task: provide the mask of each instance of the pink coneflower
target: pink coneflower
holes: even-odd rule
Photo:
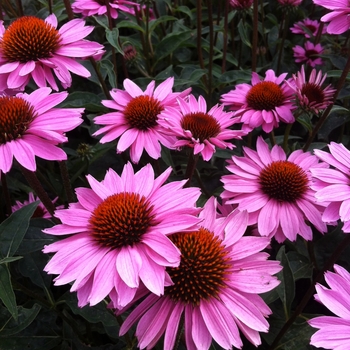
[[[283,6],[288,7],[295,8],[293,7],[299,6],[302,2],[302,0],[278,0],[278,3]]]
[[[235,89],[223,95],[221,99],[224,106],[229,106],[230,110],[236,111],[234,116],[238,116],[246,129],[251,130],[260,126],[266,132],[270,132],[279,125],[280,120],[286,123],[294,123],[294,117],[292,113],[293,108],[292,100],[293,92],[290,88],[284,81],[287,73],[282,74],[276,78],[274,70],[267,70],[265,78],[262,82],[257,73],[253,72],[252,75],[251,85],[245,83],[237,85]]]
[[[28,196],[28,200],[24,200],[23,202],[17,201],[16,200],[16,204],[12,206],[12,211],[14,212],[29,204],[39,200],[40,199],[36,196],[31,192],[30,192]],[[32,218],[46,218],[50,219],[52,217],[50,213],[49,213],[44,205],[40,202],[37,207],[32,216]],[[63,206],[60,206],[56,209],[63,208]],[[53,201],[54,203],[57,199],[57,198]]]
[[[75,0],[72,4],[72,10],[76,13],[81,13],[85,17],[96,15],[103,15],[107,14],[107,9],[106,4],[104,0]],[[109,0],[110,14],[112,18],[117,19],[119,12],[124,12],[129,13],[135,15],[134,6],[140,6],[135,1],[119,0]]]
[[[235,146],[230,142],[226,142],[235,139],[239,139],[247,133],[240,130],[232,130],[228,127],[240,122],[238,118],[232,118],[233,113],[227,113],[223,111],[223,106],[216,105],[208,111],[205,99],[201,95],[197,100],[192,94],[186,99],[178,99],[179,108],[166,108],[159,120],[159,124],[169,131],[169,135],[177,135],[177,141],[172,145],[178,149],[185,146],[193,148],[194,155],[201,153],[204,160],[209,161],[215,152],[215,147],[232,149]]]
[[[55,146],[67,140],[64,133],[73,129],[82,123],[81,115],[85,108],[52,108],[66,99],[68,92],[55,93],[51,94],[51,89],[47,87],[38,89],[30,94],[18,94],[15,96],[0,96],[0,171],[6,173],[11,169],[14,158],[24,167],[32,171],[36,170],[35,156],[48,160],[66,160],[68,155],[60,148]]]
[[[349,4],[348,0],[339,0],[335,1],[331,0],[312,0],[315,4],[326,8],[333,11],[321,17],[321,22],[330,22],[327,27],[327,33],[332,34],[342,34],[350,28],[350,23],[349,19],[350,11]]]
[[[333,100],[333,96],[335,91],[330,84],[322,89],[322,85],[326,78],[327,74],[322,75],[322,71],[319,71],[317,74],[314,68],[311,73],[308,81],[306,80],[304,66],[302,66],[301,71],[294,75],[293,76],[294,84],[290,84],[290,87],[295,90],[296,95],[297,105],[303,109],[311,112],[317,114],[322,110],[324,110]]]
[[[293,27],[290,28],[291,32],[295,34],[300,34],[305,36],[305,38],[310,39],[310,34],[315,37],[317,34],[320,26],[320,22],[316,20],[312,20],[308,18],[305,18],[305,19],[296,23],[294,23]],[[326,27],[324,26],[322,30],[322,34],[326,34]]]
[[[250,8],[251,8],[252,4],[253,4],[253,0],[230,0],[230,6],[235,10],[240,10],[238,11],[246,10]]]
[[[313,327],[319,329],[311,338],[310,344],[318,348],[338,350],[345,350],[349,349],[350,339],[350,274],[342,267],[338,265],[334,265],[334,269],[335,273],[329,271],[325,273],[325,279],[330,288],[329,289],[319,284],[316,285],[317,294],[315,295],[315,299],[326,307],[337,316],[322,316],[311,319],[307,322]]]
[[[110,142],[120,137],[117,146],[117,153],[121,153],[130,147],[130,157],[133,163],[138,163],[144,149],[152,159],[158,159],[161,154],[161,144],[167,147],[171,147],[174,143],[175,137],[164,134],[164,130],[158,123],[159,114],[163,112],[165,107],[173,107],[177,105],[176,98],[182,96],[186,96],[190,90],[187,90],[181,93],[175,93],[172,91],[174,80],[172,77],[167,79],[163,82],[155,89],[155,81],[151,81],[144,92],[135,83],[128,79],[124,79],[124,87],[125,91],[118,89],[112,89],[111,94],[112,100],[106,100],[102,101],[103,105],[116,111],[96,117],[94,120],[95,124],[106,125],[93,134],[94,136],[105,134],[100,141],[102,143]]]
[[[315,196],[318,202],[323,203],[327,206],[323,214],[322,218],[324,222],[335,222],[340,219],[344,224],[342,230],[347,233],[350,233],[350,212],[349,208],[350,204],[350,189],[349,185],[350,181],[350,151],[342,144],[331,142],[329,146],[330,153],[319,150],[315,150],[314,152],[318,158],[332,166],[334,168],[320,169],[311,169],[311,173],[315,180],[312,187],[316,191]]]
[[[311,41],[306,41],[304,45],[304,47],[297,45],[293,48],[293,53],[295,60],[296,63],[304,63],[308,64],[312,67],[315,67],[317,65],[322,65],[323,63],[322,58],[318,57],[317,56],[323,53],[323,47],[319,44],[314,45]]]
[[[213,338],[223,349],[242,348],[242,341],[239,332],[240,330],[250,342],[257,346],[261,343],[259,332],[268,332],[269,326],[266,317],[272,312],[258,294],[270,291],[278,285],[279,281],[272,275],[280,271],[281,267],[277,261],[269,261],[267,253],[260,252],[269,244],[268,238],[243,236],[247,227],[247,213],[234,211],[225,219],[216,219],[216,201],[211,197],[204,207],[200,215],[203,220],[199,229],[192,232],[175,234],[169,237],[181,252],[181,262],[179,267],[166,269],[175,284],[165,288],[165,296],[148,295],[131,313],[122,325],[120,333],[125,334],[132,325],[138,321],[136,332],[139,348],[153,348],[164,333],[164,350],[173,350],[183,319],[184,335],[187,349],[209,349]]]
[[[254,217],[261,235],[270,237],[274,236],[278,242],[283,242],[286,238],[295,242],[298,233],[307,240],[312,240],[312,228],[304,221],[308,221],[321,232],[326,232],[327,228],[321,217],[320,209],[314,197],[315,192],[311,188],[311,179],[310,168],[326,167],[326,164],[319,163],[317,157],[299,150],[292,152],[288,158],[282,148],[276,144],[271,150],[260,136],[257,141],[257,151],[244,147],[244,157],[233,156],[226,168],[233,174],[221,177],[225,189],[221,196],[229,203],[238,204],[238,210],[247,210],[250,216]]]
[[[113,291],[118,297],[117,304],[123,307],[132,300],[141,282],[152,292],[158,295],[163,294],[166,275],[165,266],[177,267],[180,262],[180,252],[166,236],[175,232],[192,230],[198,222],[196,202],[201,192],[196,188],[183,188],[187,181],[175,181],[164,185],[171,172],[170,168],[155,179],[153,169],[149,164],[136,173],[128,162],[120,176],[110,168],[103,181],[99,182],[89,174],[87,178],[91,188],[76,188],[78,203],[70,203],[69,209],[56,211],[55,215],[63,223],[43,231],[53,235],[72,235],[43,249],[45,253],[56,253],[44,269],[50,274],[59,274],[55,279],[55,285],[63,285],[74,281],[71,291],[77,291],[80,306],[97,304]]]
[[[90,26],[85,26],[85,22],[80,19],[75,19],[68,22],[57,31],[57,19],[55,15],[51,14],[44,20],[31,16],[25,16],[17,19],[5,30],[2,20],[0,23],[0,80],[6,81],[8,89],[22,88],[28,83],[31,76],[38,87],[44,87],[48,83],[54,90],[58,89],[52,70],[64,88],[70,87],[72,81],[71,72],[84,77],[90,77],[90,72],[74,59],[78,58],[96,55],[103,50],[103,46],[95,42],[89,41],[82,39],[92,32],[94,27]]]

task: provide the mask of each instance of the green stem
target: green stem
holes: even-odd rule
[[[71,7],[70,0],[63,0],[64,2],[64,3],[66,10],[69,21],[70,20],[74,19],[74,14]]]
[[[75,198],[73,190],[71,184],[70,180],[67,166],[66,161],[60,161],[58,162],[60,170],[64,188],[66,193],[67,201],[70,203],[75,202]]]
[[[18,10],[20,16],[24,16],[24,13],[21,0],[18,0],[16,1]]]
[[[12,212],[11,201],[10,193],[8,187],[7,183],[6,174],[0,172],[1,178],[2,190],[5,201],[6,209],[7,214],[10,216]]]
[[[258,0],[254,0],[253,3],[253,28],[252,47],[252,72],[256,72],[257,62],[257,53],[258,33],[258,9],[259,3],[258,5]]]
[[[185,177],[188,180],[185,186],[183,187],[188,187],[191,185],[191,181],[196,168],[197,163],[199,158],[199,154],[194,155],[193,150],[194,149],[191,149],[186,170]]]
[[[224,23],[223,42],[223,53],[222,60],[221,73],[224,73],[226,70],[226,58],[227,54],[228,38],[228,21],[229,5],[229,1],[225,1],[224,16]]]
[[[205,68],[202,52],[202,23],[201,25],[202,19],[201,15],[202,13],[202,4],[201,0],[196,0],[197,6],[197,45],[198,59],[200,67],[204,70]],[[207,77],[208,76],[204,75],[203,76],[204,85],[207,87]]]
[[[287,33],[289,22],[289,16],[284,13],[282,22],[283,24],[283,31],[281,43],[279,49],[278,59],[277,66],[277,70],[276,74],[279,74],[280,69],[281,65],[282,56],[284,49],[284,45]]]
[[[289,123],[291,124],[287,124],[284,135],[283,144],[283,149],[285,152],[286,154],[288,151],[288,141],[289,135],[293,125],[293,123]]]
[[[212,0],[207,0],[208,15],[209,27],[209,53],[208,74],[208,83],[207,102],[208,108],[211,108],[212,104],[212,77],[213,64],[214,48],[214,23],[212,9],[213,7]]]
[[[313,282],[304,295],[304,296],[292,315],[284,325],[276,337],[269,349],[270,350],[274,350],[278,348],[278,345],[283,336],[292,325],[296,319],[301,313],[313,295],[315,291],[315,285],[323,279],[324,273],[328,270],[330,270],[341,254],[344,250],[350,243],[350,235],[346,235],[346,236],[333,253],[324,266],[317,275],[313,281]]]

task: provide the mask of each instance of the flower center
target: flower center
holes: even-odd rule
[[[148,227],[154,224],[154,216],[152,213],[153,206],[149,205],[146,198],[136,193],[126,193],[113,194],[107,198],[95,208],[89,221],[92,227],[92,232],[93,236],[101,245],[113,248],[120,248],[124,246],[132,246],[141,241],[142,235],[146,233]]]
[[[98,4],[102,6],[105,5],[105,0],[95,0]],[[112,0],[108,1],[110,3],[113,1],[110,1]]]
[[[221,289],[225,287],[225,276],[229,267],[229,259],[227,256],[227,252],[222,244],[220,239],[211,232],[201,227],[199,230],[194,232],[173,234],[169,237],[172,241],[181,251],[181,262],[179,267],[166,269],[175,285],[165,288],[165,294],[176,302],[180,301],[186,304],[199,305],[201,299],[217,298]]]
[[[187,114],[181,118],[181,125],[183,129],[191,131],[193,138],[198,140],[202,142],[218,135],[221,129],[220,125],[216,119],[210,115],[202,112],[193,113]]]
[[[46,213],[44,209],[39,205],[38,205],[32,216],[32,218],[43,218],[43,217],[45,214]]]
[[[157,124],[158,115],[162,112],[164,108],[160,104],[158,100],[146,95],[142,95],[132,99],[127,105],[124,111],[124,115],[131,127],[141,130],[146,130],[155,127]]]
[[[320,103],[324,102],[324,93],[322,89],[317,84],[313,83],[304,83],[301,90],[301,94],[306,96],[310,104],[313,102],[316,103]]]
[[[320,53],[315,50],[311,49],[309,50],[305,50],[305,56],[308,58],[315,58],[315,56],[316,56]]]
[[[288,161],[275,161],[270,164],[260,172],[260,177],[259,181],[263,192],[269,196],[269,197],[281,202],[293,202],[301,197],[307,191],[308,185],[308,179],[306,174],[301,167]]]
[[[316,26],[315,26],[311,24],[307,25],[306,24],[306,28],[312,33],[314,33],[316,30],[317,29]]]
[[[256,110],[265,110],[269,111],[283,104],[284,96],[281,87],[277,84],[273,82],[267,81],[263,81],[251,87],[246,97],[249,107]]]
[[[36,116],[34,108],[28,102],[23,99],[18,97],[14,97],[2,96],[0,99],[0,145],[15,140],[23,135],[28,128],[29,124],[30,124]]]
[[[11,62],[20,62],[24,63],[30,61],[35,61],[41,59],[50,57],[53,52],[57,49],[60,40],[60,36],[57,30],[50,24],[41,19],[30,16],[25,16],[17,19],[7,28],[0,43],[0,48],[5,59]]]

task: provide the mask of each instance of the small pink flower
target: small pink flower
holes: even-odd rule
[[[279,243],[287,239],[294,242],[299,234],[307,240],[312,240],[312,228],[305,222],[308,221],[323,233],[327,231],[326,226],[321,217],[321,206],[317,205],[314,197],[315,191],[311,189],[311,176],[310,169],[327,167],[325,163],[319,163],[317,157],[301,150],[294,151],[287,157],[281,146],[275,145],[271,150],[260,136],[257,141],[257,152],[244,146],[244,157],[233,156],[226,168],[233,174],[222,176],[225,191],[220,196],[229,204],[238,204],[238,210],[247,210],[251,217],[249,221],[257,224],[260,235],[270,237],[274,236]]]
[[[326,8],[333,11],[321,17],[321,22],[330,22],[327,27],[327,33],[332,34],[341,34],[347,31],[350,27],[350,22],[349,18],[350,12],[349,4],[348,0],[312,0],[315,4]]]
[[[293,73],[293,83],[289,85],[295,91],[296,95],[297,105],[303,109],[311,112],[317,114],[322,110],[324,110],[333,100],[333,96],[335,91],[330,84],[324,88],[321,87],[326,78],[327,74],[322,75],[322,71],[316,73],[316,69],[312,70],[308,81],[306,80],[304,66],[302,66],[301,71],[294,75]]]
[[[179,108],[166,108],[159,119],[159,124],[169,131],[169,135],[176,135],[177,140],[172,146],[178,149],[187,146],[192,148],[195,155],[200,153],[205,161],[210,160],[215,152],[215,147],[232,149],[235,146],[228,140],[239,139],[247,133],[240,130],[234,130],[228,129],[234,124],[239,122],[238,118],[232,118],[233,113],[225,113],[222,106],[216,105],[207,112],[207,105],[205,100],[201,95],[197,100],[192,94],[185,100],[178,97]]]
[[[310,39],[310,34],[309,34],[311,31],[312,36],[316,36],[318,32],[320,26],[320,22],[316,20],[312,20],[308,18],[305,18],[305,19],[296,23],[294,23],[293,27],[290,28],[291,32],[295,34],[300,34],[305,36],[305,38]],[[326,26],[324,26],[322,30],[322,34],[326,34]]]
[[[48,160],[66,160],[67,156],[65,152],[57,146],[61,143],[66,142],[67,138],[65,132],[72,130],[83,122],[81,116],[84,110],[83,108],[53,108],[68,97],[68,92],[55,93],[51,94],[51,89],[47,87],[43,87],[36,90],[30,94],[18,94],[15,96],[0,96],[0,171],[7,173],[11,169],[14,158],[24,167],[32,171],[36,170],[35,156]]]
[[[292,100],[293,92],[290,88],[284,81],[287,73],[282,74],[276,78],[274,70],[267,70],[265,78],[262,82],[257,73],[253,72],[252,75],[251,85],[245,83],[236,85],[235,89],[223,95],[221,99],[223,105],[228,106],[230,110],[236,111],[234,115],[240,117],[240,121],[244,124],[242,129],[250,131],[260,126],[266,132],[271,132],[274,128],[278,127],[280,121],[287,123],[293,123],[295,119],[292,113],[293,108]]]
[[[0,89],[3,89],[2,83],[9,89],[24,88],[32,77],[38,87],[44,87],[48,84],[55,90],[59,90],[53,74],[53,71],[64,88],[71,86],[72,81],[71,72],[83,77],[90,77],[90,72],[74,59],[79,58],[96,55],[103,51],[103,46],[95,42],[82,39],[92,32],[93,26],[85,26],[85,22],[80,19],[75,19],[66,23],[57,31],[57,19],[55,15],[51,14],[44,20],[31,16],[25,16],[17,19],[5,30],[2,20],[0,23],[0,82]]]
[[[349,272],[339,265],[334,265],[334,272],[329,271],[325,273],[325,279],[330,288],[329,289],[320,284],[316,285],[317,294],[315,294],[315,299],[329,309],[329,310],[337,316],[322,316],[311,319],[308,322],[311,326],[319,330],[311,336],[310,344],[318,348],[337,350],[345,350],[349,349],[350,339],[350,276]]]
[[[75,0],[72,4],[72,8],[73,12],[77,13],[81,13],[85,17],[96,15],[105,15],[107,12],[107,8],[104,0]],[[115,19],[118,18],[118,13],[121,12],[129,13],[135,15],[134,6],[140,6],[135,1],[119,0],[109,0],[109,4],[111,17]]]
[[[314,45],[312,42],[309,41],[305,42],[304,47],[297,45],[293,48],[294,56],[296,64],[297,63],[304,63],[308,64],[312,67],[315,67],[317,65],[322,65],[323,63],[322,58],[318,57],[317,56],[323,53],[323,47],[319,44]]]
[[[238,10],[246,10],[250,8],[251,8],[252,4],[253,4],[253,0],[230,0],[230,5],[233,9]]]
[[[105,134],[99,142],[104,143],[109,142],[119,138],[117,145],[117,153],[121,153],[130,147],[130,157],[133,163],[139,163],[144,148],[151,158],[158,159],[161,154],[161,144],[167,147],[171,147],[175,141],[175,137],[166,135],[163,129],[158,123],[159,116],[167,106],[177,106],[176,97],[185,96],[191,91],[187,90],[181,93],[175,93],[172,91],[174,78],[168,78],[155,89],[155,81],[151,82],[144,91],[129,79],[124,80],[124,90],[114,89],[110,92],[113,100],[106,100],[102,101],[103,105],[116,111],[99,116],[94,119],[95,124],[105,126],[93,134],[94,136]]]
[[[335,222],[340,219],[344,224],[342,230],[347,233],[350,233],[350,177],[350,151],[342,144],[331,142],[329,146],[330,153],[316,149],[314,152],[318,158],[332,166],[332,168],[320,169],[311,169],[311,173],[315,180],[312,186],[313,190],[315,190],[315,197],[318,202],[327,206],[323,214],[322,218],[324,222],[329,223]]]
[[[278,0],[279,4],[286,7],[294,7],[299,6],[302,2],[302,0]]]
[[[71,291],[77,291],[80,308],[86,304],[95,305],[112,293],[118,306],[123,307],[133,299],[141,283],[157,296],[163,294],[167,276],[165,269],[166,266],[177,267],[180,262],[180,252],[167,236],[178,231],[189,231],[197,227],[199,210],[195,204],[201,192],[196,188],[183,188],[187,181],[175,181],[165,184],[171,172],[171,167],[155,179],[152,167],[148,164],[136,173],[129,162],[124,168],[121,176],[111,169],[107,171],[104,179],[100,182],[90,175],[86,176],[91,188],[76,188],[78,202],[70,204],[69,208],[55,211],[55,215],[63,223],[43,231],[46,233],[59,236],[66,235],[70,236],[45,247],[43,251],[47,253],[55,253],[44,270],[50,274],[56,274],[55,285],[62,285],[73,282]]]
[[[136,333],[139,349],[152,349],[164,333],[164,350],[173,350],[179,332],[184,332],[185,349],[209,349],[213,340],[223,349],[242,348],[241,332],[255,346],[261,345],[260,332],[268,332],[269,326],[266,317],[272,312],[259,295],[275,288],[280,283],[273,275],[281,270],[280,262],[267,260],[268,254],[261,252],[270,242],[266,237],[257,237],[243,236],[247,227],[247,213],[235,211],[225,218],[216,218],[216,200],[212,197],[205,205],[200,215],[201,227],[196,231],[184,233],[180,232],[169,237],[181,253],[181,262],[179,267],[168,267],[167,271],[173,281],[173,285],[165,288],[164,296],[148,295],[127,317],[120,330],[121,335],[125,334],[133,324],[137,322]]]

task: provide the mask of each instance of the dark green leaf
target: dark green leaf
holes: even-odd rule
[[[238,29],[240,36],[240,38],[244,44],[251,48],[251,43],[249,38],[249,34],[247,30],[247,26],[244,24],[242,20],[241,19],[238,25]]]
[[[88,92],[79,91],[75,91],[75,92],[70,93],[68,97],[60,104],[60,107],[69,108],[74,108],[78,107],[83,108],[92,112],[102,112],[106,110],[106,109],[101,103],[101,99],[98,95]]]
[[[145,33],[145,30],[140,26],[136,23],[128,20],[124,20],[120,22],[117,25],[118,28],[128,28],[137,30],[143,32],[141,33]]]
[[[307,257],[294,251],[292,251],[287,253],[288,260],[295,279],[296,280],[303,278],[311,278],[312,276],[313,267],[312,264]]]
[[[1,259],[0,260],[0,264],[6,264],[14,261],[19,260],[23,258],[22,256],[18,256],[14,257],[8,257]]]
[[[118,28],[113,28],[113,30],[107,29],[106,30],[106,38],[107,40],[119,53],[124,54],[124,53],[122,49],[119,44],[119,32]]]
[[[15,295],[12,287],[10,273],[7,267],[8,266],[0,265],[0,298],[7,309],[15,320],[17,321],[18,316],[18,312],[17,308]]]
[[[0,239],[1,243],[0,247],[1,257],[9,257],[13,256],[16,252],[27,230],[29,225],[29,221],[38,205],[40,201],[36,201],[27,205],[11,214],[5,221],[1,223],[0,228]]]
[[[150,21],[149,26],[149,33],[152,33],[157,26],[161,23],[167,22],[169,21],[173,21],[177,20],[177,18],[172,16],[167,16],[165,15],[160,17],[155,20]]]

